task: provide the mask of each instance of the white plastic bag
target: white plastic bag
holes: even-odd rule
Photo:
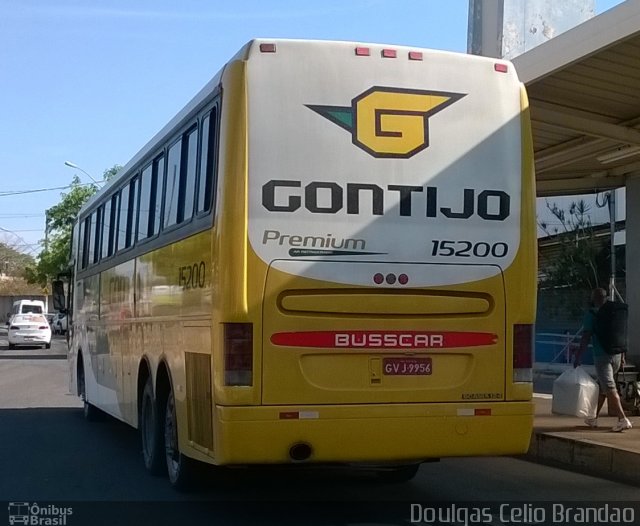
[[[584,369],[583,367],[576,367],[568,370],[561,374],[553,383],[552,410],[553,414],[567,415],[588,418],[595,417],[596,413],[599,391],[598,385]]]

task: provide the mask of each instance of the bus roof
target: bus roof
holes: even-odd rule
[[[277,51],[278,44],[284,45],[305,46],[317,48],[321,46],[325,49],[331,46],[337,50],[346,48],[355,49],[381,48],[407,52],[419,52],[425,48],[378,43],[369,43],[345,41],[289,39],[257,38],[246,43],[230,60],[226,62],[212,79],[157,133],[143,146],[125,166],[92,197],[85,204],[79,212],[78,217],[93,208],[103,195],[118,187],[138,165],[142,161],[155,151],[172,132],[178,128],[205,103],[221,81],[226,65],[235,61],[246,61],[259,52],[260,44],[274,44]],[[465,59],[508,64],[509,61],[473,55],[465,55]],[[459,57],[464,54],[448,51],[428,49],[429,52]]]

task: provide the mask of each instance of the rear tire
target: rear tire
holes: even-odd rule
[[[394,468],[377,471],[376,474],[380,480],[386,483],[400,483],[407,482],[413,479],[417,473],[420,466],[420,464],[413,464],[411,465],[399,466]]]
[[[45,349],[50,349],[51,347],[51,343],[47,343],[46,345],[45,343]]]
[[[160,476],[166,474],[167,467],[165,460],[164,444],[163,421],[159,416],[159,408],[153,393],[153,387],[151,377],[146,382],[143,392],[139,420],[139,427],[141,436],[143,459],[145,467],[152,475]]]
[[[175,489],[184,491],[193,488],[200,474],[200,463],[186,456],[179,451],[177,418],[176,416],[175,401],[172,390],[170,391],[167,399],[164,423],[164,437],[166,465],[170,483]]]
[[[15,344],[9,343],[8,345],[8,349],[10,350],[14,350],[16,349],[16,345]]]
[[[83,402],[83,415],[85,420],[90,421],[98,421],[101,415],[101,411],[87,401],[85,376],[83,364],[81,364],[78,369],[78,393],[80,397]]]

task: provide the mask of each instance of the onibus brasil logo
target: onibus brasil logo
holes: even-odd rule
[[[397,88],[374,86],[352,99],[351,106],[306,105],[312,110],[351,133],[352,143],[376,158],[398,158],[407,159],[429,147],[429,118],[466,95],[458,93]]]
[[[37,503],[19,502],[9,502],[8,506],[9,524],[11,526],[18,524],[30,526],[66,526],[68,517],[73,516],[73,509],[70,507],[61,507],[53,504],[41,505]]]

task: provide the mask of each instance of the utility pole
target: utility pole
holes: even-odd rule
[[[49,227],[49,211],[47,208],[45,211],[45,232],[44,249],[46,253],[48,251],[48,247]]]

